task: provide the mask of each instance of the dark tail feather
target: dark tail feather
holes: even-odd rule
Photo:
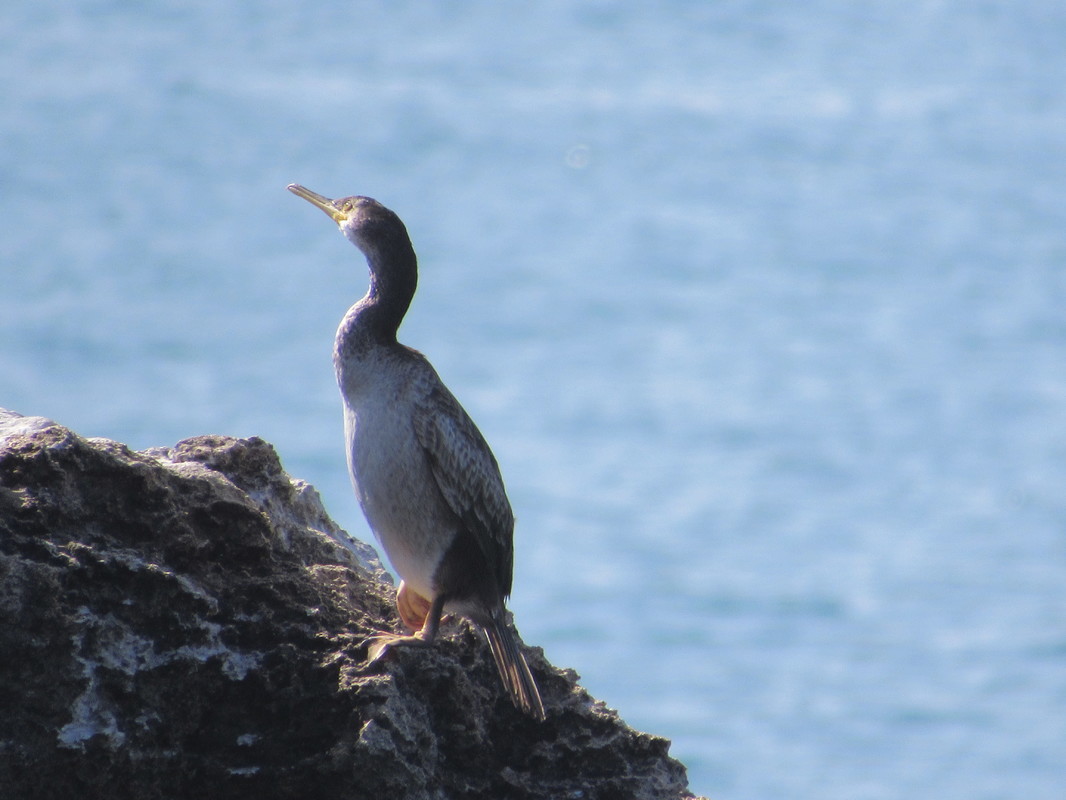
[[[494,615],[483,627],[494,660],[503,683],[516,707],[535,719],[544,721],[545,713],[540,695],[527,663],[511,630],[502,619],[502,615]]]

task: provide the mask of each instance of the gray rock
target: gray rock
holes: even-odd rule
[[[452,623],[433,650],[399,650],[384,664],[366,665],[367,637],[382,629],[398,629],[392,584],[371,547],[352,539],[329,519],[313,487],[286,475],[273,448],[263,440],[204,436],[139,453],[113,441],[83,438],[49,420],[0,411],[0,794],[6,798],[544,798],[687,798],[685,767],[668,756],[668,741],[632,730],[577,685],[575,672],[553,668],[534,647],[529,660],[544,696],[549,720],[539,724],[516,711],[499,684],[486,644],[466,623]]]

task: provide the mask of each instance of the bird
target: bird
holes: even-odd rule
[[[342,399],[348,468],[355,494],[371,529],[401,580],[397,593],[397,610],[410,635],[385,634],[375,637],[368,655],[373,662],[395,647],[432,647],[444,614],[463,616],[483,631],[501,679],[515,707],[536,720],[546,719],[542,699],[516,636],[508,624],[505,603],[512,589],[514,517],[496,458],[480,431],[423,354],[398,342],[397,331],[413,299],[417,287],[418,261],[406,227],[397,214],[371,198],[357,195],[333,200],[294,183],[287,189],[326,213],[365,257],[369,270],[369,290],[345,313],[335,336],[333,362]]]

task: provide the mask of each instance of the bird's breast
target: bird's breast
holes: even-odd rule
[[[414,403],[412,384],[403,370],[364,370],[339,376],[345,409],[345,427],[349,470],[355,492],[370,527],[381,544],[393,568],[410,587],[426,598],[434,597],[433,576],[457,529],[455,517],[446,505],[435,482],[425,451],[417,440],[413,421]]]

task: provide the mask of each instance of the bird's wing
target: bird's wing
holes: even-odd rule
[[[477,540],[489,563],[495,569],[499,587],[505,596],[510,593],[513,561],[513,516],[497,462],[480,431],[448,389],[438,380],[426,391],[414,414],[415,433],[428,458],[434,478],[447,504]]]

